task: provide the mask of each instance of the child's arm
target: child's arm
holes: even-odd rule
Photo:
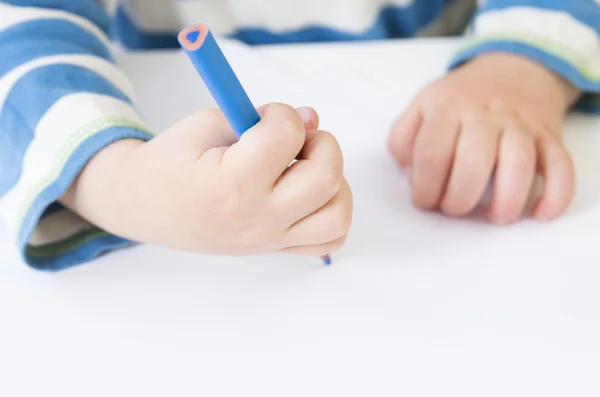
[[[149,140],[152,136],[144,127],[131,103],[132,87],[123,72],[115,66],[108,48],[109,17],[95,0],[0,0],[0,214],[14,236],[27,262],[39,268],[58,268],[90,259],[101,251],[125,245],[126,241],[106,234],[53,203],[65,192],[79,171],[96,152],[115,141],[127,138]]]
[[[571,203],[575,189],[574,170],[572,161],[562,142],[562,124],[565,112],[585,93],[588,100],[600,91],[600,4],[593,0],[552,1],[548,0],[488,0],[479,10],[470,33],[470,39],[454,60],[449,74],[425,88],[416,98],[393,130],[390,141],[390,150],[402,167],[410,170],[413,200],[418,207],[425,209],[439,209],[450,216],[462,216],[471,212],[481,200],[489,183],[493,180],[493,197],[488,212],[489,219],[500,224],[513,223],[524,213],[536,173],[544,179],[542,194],[533,209],[533,216],[541,221],[558,217]],[[594,101],[579,101],[581,107],[592,109]]]
[[[221,112],[206,110],[187,118],[151,141],[152,135],[146,131],[131,104],[132,89],[126,77],[113,63],[107,47],[108,17],[94,0],[0,0],[0,214],[14,235],[26,261],[37,269],[57,270],[93,259],[101,253],[140,241],[193,252],[220,254],[251,254],[277,251],[321,256],[343,245],[352,215],[352,195],[343,175],[341,150],[332,135],[318,129],[318,116],[310,109],[296,111],[284,105],[272,105],[263,109],[263,120],[234,145],[235,137]],[[293,159],[299,160],[286,171]]]

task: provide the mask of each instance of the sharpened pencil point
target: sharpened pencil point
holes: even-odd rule
[[[332,261],[330,256],[328,255],[326,255],[322,257],[323,261],[324,261],[325,265],[331,265]]]

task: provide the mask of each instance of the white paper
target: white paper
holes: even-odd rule
[[[475,217],[460,221],[414,210],[405,178],[386,153],[385,143],[390,123],[420,86],[442,72],[444,56],[452,50],[452,42],[408,44],[252,50],[223,45],[233,65],[256,104],[272,100],[315,106],[321,113],[324,127],[338,136],[346,158],[346,173],[355,194],[354,226],[345,249],[334,257],[334,266],[324,268],[318,259],[276,255],[240,258],[206,257],[145,246],[107,255],[90,264],[54,276],[27,270],[12,254],[0,264],[0,395],[123,396],[403,396],[518,397],[597,396],[600,392],[599,302],[600,180],[600,125],[596,119],[576,115],[567,122],[567,140],[577,164],[579,179],[577,201],[564,217],[550,225],[527,221],[505,228],[494,227]],[[122,63],[134,79],[142,112],[158,131],[193,110],[213,103],[183,53],[125,56]],[[0,234],[0,252],[12,252],[6,237]],[[369,70],[376,70],[369,85]]]

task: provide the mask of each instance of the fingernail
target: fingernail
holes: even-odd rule
[[[303,121],[306,126],[309,126],[313,124],[313,112],[311,108],[305,107],[301,107],[296,109],[297,112]]]

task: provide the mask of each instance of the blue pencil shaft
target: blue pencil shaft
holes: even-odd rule
[[[202,45],[194,51],[185,50],[190,60],[200,75],[206,86],[231,125],[238,137],[260,121],[260,117],[232,68],[219,47],[210,31],[207,31]]]

